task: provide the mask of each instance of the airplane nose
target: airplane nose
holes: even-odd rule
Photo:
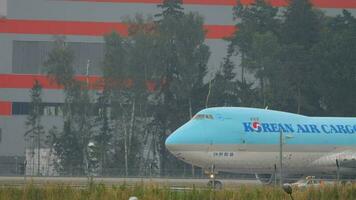
[[[195,125],[190,122],[187,123],[180,127],[167,137],[165,144],[166,148],[171,152],[178,149],[179,148],[184,148],[183,146],[188,144],[195,143],[199,142],[201,140],[201,136],[195,133],[203,132],[199,126],[192,126]]]
[[[176,133],[174,132],[168,136],[165,142],[165,146],[166,145],[174,144],[174,136],[172,136]]]
[[[179,150],[182,143],[183,142],[182,139],[184,139],[185,134],[184,134],[185,132],[180,129],[177,129],[177,130],[170,134],[167,138],[165,142],[165,145],[168,150],[172,153],[174,153]]]
[[[165,141],[165,145],[168,150],[171,151],[172,149],[171,150],[172,145],[174,145],[175,144],[174,137],[175,132],[173,132],[173,133],[169,135]]]
[[[200,137],[196,137],[198,136],[192,132],[192,124],[190,123],[186,123],[186,124],[182,126],[169,135],[166,140],[165,143],[166,148],[172,153],[177,152],[185,149],[186,147],[186,145],[192,143],[196,142]]]

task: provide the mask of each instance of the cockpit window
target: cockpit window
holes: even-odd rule
[[[206,118],[209,119],[214,119],[212,115],[208,114],[210,115],[206,115]]]
[[[214,119],[214,117],[212,115],[208,114],[198,114],[196,115],[192,118],[196,120],[209,119]]]

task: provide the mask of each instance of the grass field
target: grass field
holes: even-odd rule
[[[275,187],[259,186],[242,186],[221,190],[214,191],[209,189],[198,189],[192,188],[188,190],[174,190],[161,186],[146,184],[141,184],[133,186],[123,185],[115,186],[106,186],[102,184],[89,184],[88,186],[80,188],[62,184],[51,184],[38,186],[29,184],[24,187],[0,186],[0,199],[3,200],[128,200],[130,196],[136,196],[140,200],[214,200],[258,200],[289,199],[291,198],[279,188]],[[314,200],[323,199],[332,200],[343,199],[352,200],[356,199],[356,185],[352,185],[340,186],[332,185],[319,188],[311,188],[304,190],[294,191],[293,196],[295,200]]]

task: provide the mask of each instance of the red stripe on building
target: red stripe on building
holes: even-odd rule
[[[205,27],[207,31],[206,38],[213,39],[219,39],[226,38],[232,36],[236,29],[235,26],[219,25],[206,25]]]
[[[356,1],[354,0],[311,0],[312,4],[317,7],[322,8],[356,8]],[[237,4],[237,0],[183,0],[184,5],[185,4],[189,4],[208,5],[219,5],[234,6]],[[95,2],[122,3],[139,3],[158,4],[162,3],[162,0],[66,0],[69,1],[78,1],[91,2]],[[266,0],[271,3],[271,5],[278,7],[287,6],[289,1],[285,0]],[[241,3],[245,5],[250,4],[254,2],[254,0],[241,0]]]
[[[126,24],[122,23],[96,22],[63,21],[36,20],[24,20],[0,19],[0,33],[30,34],[38,34],[61,35],[75,35],[98,36],[102,36],[113,31],[116,31],[122,35],[126,37],[128,33]],[[230,25],[206,25],[205,27],[207,31],[207,38],[212,39],[219,39],[227,37],[231,35],[234,31],[234,26]]]
[[[39,75],[7,74],[0,74],[0,88],[10,88],[23,89],[27,89],[32,88],[33,84],[34,84],[35,80],[38,80],[42,87],[42,88],[47,89],[63,89],[63,87],[58,85],[52,80],[51,79],[44,75]],[[102,88],[101,85],[101,78],[97,76],[91,76],[87,77],[85,76],[76,76],[75,78],[80,81],[85,82],[88,80],[91,89],[98,89]]]
[[[0,88],[26,89],[32,88],[35,80],[39,81],[43,89],[63,89],[63,87],[58,85],[51,79],[44,75],[19,74],[0,74]],[[76,76],[75,79],[84,83],[88,81],[90,89],[95,90],[101,90],[103,87],[103,81],[102,77],[98,76]],[[159,86],[159,82],[152,80],[148,80],[145,82],[145,86],[149,92],[153,92],[157,90]],[[132,80],[128,80],[123,83],[128,87],[131,87],[133,84]]]
[[[127,25],[120,23],[98,22],[91,22],[69,21],[62,21],[40,20],[15,20],[5,19],[0,21],[0,32],[3,33],[29,34],[38,34],[61,35],[80,35],[97,36],[101,36],[111,32],[116,31],[122,35],[127,36]]]
[[[314,5],[321,8],[346,8],[344,9],[350,8],[348,9],[356,8],[356,1],[354,0],[312,0],[313,5]]]
[[[12,114],[12,102],[4,101],[0,101],[0,116],[11,116]]]
[[[185,4],[189,4],[208,5],[224,5],[231,6],[236,5],[237,0],[183,0],[183,3]],[[110,3],[134,3],[153,4],[161,4],[162,2],[162,0],[66,0],[69,1],[80,1],[85,2]],[[241,0],[242,4],[249,4],[253,1],[251,0]]]

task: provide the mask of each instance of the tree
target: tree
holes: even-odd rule
[[[231,55],[227,55],[224,59],[224,62],[221,64],[220,69],[215,75],[214,79],[211,82],[211,94],[210,101],[208,101],[206,106],[208,107],[221,106],[237,106],[238,104],[237,89],[235,79],[236,74],[234,71],[235,66],[233,62],[231,60]]]
[[[109,117],[109,96],[108,92],[105,88],[98,98],[96,103],[98,112],[98,116],[96,117],[96,121],[99,126],[99,130],[97,132],[94,136],[96,156],[99,161],[100,173],[103,177],[105,169],[108,165],[109,151],[110,151],[112,146],[110,145],[112,137],[112,130]]]
[[[54,144],[56,143],[57,138],[59,134],[59,130],[58,130],[57,126],[52,126],[48,131],[46,135],[45,142],[46,146],[49,147],[49,154],[47,158],[48,158],[48,166],[47,170],[48,170],[46,174],[47,176],[51,175],[49,169],[59,169],[62,167],[58,166],[59,163],[57,162],[56,153],[54,148]],[[57,173],[53,171],[54,174],[58,174]]]
[[[141,118],[151,118],[150,114],[147,114],[148,104],[147,96],[149,95],[148,86],[150,87],[150,92],[154,92],[157,84],[161,78],[161,62],[158,58],[160,52],[158,51],[156,25],[150,18],[146,19],[138,15],[132,19],[126,19],[125,23],[128,24],[128,30],[129,34],[127,38],[123,38],[115,32],[105,36],[106,46],[105,50],[104,73],[105,84],[109,91],[110,97],[110,104],[112,108],[112,116],[116,127],[120,127],[116,134],[116,146],[115,150],[117,165],[124,163],[125,176],[132,172],[134,163],[139,163],[139,154],[143,152],[142,148],[137,147],[142,141],[140,134],[142,130],[142,126],[145,126],[150,122]]]
[[[30,111],[28,116],[27,117],[26,125],[28,128],[24,136],[28,139],[26,140],[30,140],[30,144],[31,148],[30,148],[32,156],[35,155],[37,155],[37,165],[36,169],[37,169],[36,175],[40,177],[40,150],[42,146],[42,142],[44,133],[44,129],[41,123],[41,116],[43,113],[42,99],[41,97],[42,91],[42,87],[38,81],[39,80],[35,80],[35,81],[32,88],[30,92],[31,101],[30,106]],[[32,171],[32,175],[34,174],[35,164],[34,166],[35,159],[32,157],[32,167],[31,165]]]
[[[73,53],[68,47],[64,40],[60,39],[55,41],[55,46],[52,51],[48,54],[48,58],[45,62],[44,64],[47,75],[59,85],[63,85],[65,88],[69,88],[73,82],[74,72],[73,67],[74,55]]]
[[[190,13],[184,14],[181,1],[167,0],[157,7],[161,8],[161,14],[156,15],[159,53],[157,59],[162,67],[161,74],[161,83],[160,91],[156,96],[158,103],[154,118],[155,127],[160,127],[160,132],[158,136],[157,148],[159,153],[159,168],[161,171],[161,176],[165,174],[168,157],[164,143],[167,135],[193,116],[193,112],[203,106],[203,100],[200,90],[205,90],[202,80],[206,72],[206,65],[210,54],[208,46],[204,43],[205,39],[205,31],[203,27],[203,18],[196,14]],[[192,101],[197,97],[201,100]]]
[[[163,0],[162,4],[158,5],[157,7],[163,10],[162,11],[162,12],[154,16],[158,18],[161,17],[164,19],[171,17],[178,19],[184,15],[182,4],[183,4],[182,0]]]
[[[254,105],[265,107],[268,103],[268,99],[267,91],[270,91],[268,83],[269,76],[278,62],[276,54],[277,54],[279,47],[279,42],[280,26],[281,22],[277,16],[278,12],[278,8],[273,7],[263,0],[258,0],[252,5],[243,5],[239,3],[233,10],[234,12],[234,19],[239,21],[236,26],[238,30],[232,37],[227,40],[230,41],[228,54],[237,55],[241,60],[240,66],[241,68],[241,78],[237,83],[236,88],[249,88],[250,84],[246,83],[245,72],[246,68],[248,72],[253,73],[259,84],[259,97],[262,101]],[[240,94],[240,99],[246,99],[241,96]]]
[[[71,124],[72,122],[67,119],[64,123],[63,129],[61,133],[53,138],[53,148],[55,152],[56,157],[59,159],[59,163],[56,163],[57,169],[61,174],[74,176],[83,174],[82,158],[83,158],[81,146],[79,142],[80,140],[77,133],[73,129]]]
[[[127,100],[124,95],[124,90],[132,85],[132,80],[129,79],[129,71],[128,67],[129,59],[129,53],[130,44],[116,32],[112,32],[111,34],[105,35],[104,39],[105,41],[105,54],[104,61],[103,72],[105,83],[105,88],[109,94],[110,99],[109,100],[112,110],[112,117],[114,121],[115,131],[117,137],[114,137],[118,140],[123,140],[124,150],[124,161],[125,175],[128,176],[128,151],[127,134],[127,130],[126,123],[123,111],[126,105],[125,103]],[[116,152],[117,155],[122,152]]]
[[[62,108],[63,110],[63,117],[64,125],[61,134],[57,137],[57,141],[55,144],[55,152],[60,158],[60,165],[63,171],[73,175],[73,173],[84,174],[88,171],[88,146],[91,136],[93,124],[92,117],[93,116],[92,109],[91,97],[90,97],[88,85],[79,81],[75,80],[73,66],[74,56],[72,52],[63,40],[56,40],[55,46],[49,54],[48,58],[45,62],[44,66],[48,76],[58,84],[64,87],[65,98],[65,102]],[[77,141],[64,142],[67,138],[71,138]],[[74,143],[78,146],[73,146]],[[79,156],[74,158],[73,156]]]
[[[130,162],[132,166],[137,165],[137,163],[143,163],[150,162],[147,164],[151,165],[152,157],[144,156],[145,148],[149,148],[148,152],[155,151],[151,144],[150,146],[144,148],[146,138],[151,138],[149,135],[148,127],[152,121],[153,115],[151,111],[152,107],[155,103],[152,97],[158,92],[158,83],[161,79],[162,75],[162,63],[159,58],[160,54],[158,42],[160,36],[157,32],[157,23],[156,25],[151,17],[146,19],[139,15],[138,14],[135,18],[128,21],[129,27],[129,36],[127,39],[131,45],[129,50],[130,54],[128,66],[129,72],[129,77],[133,83],[131,87],[126,89],[125,94],[128,101],[131,106],[124,110],[129,126],[127,127],[128,141],[128,154]],[[140,170],[148,167],[141,164]]]
[[[323,112],[320,114],[339,116],[354,116],[356,108],[355,106],[356,94],[354,87],[356,84],[356,57],[354,56],[356,41],[356,20],[348,11],[344,10],[342,15],[326,20],[326,26],[321,34],[321,38],[318,44],[312,50],[313,54],[314,66],[311,73],[314,81],[312,84],[317,88],[318,102]]]
[[[258,97],[262,100],[258,103],[263,107],[269,106],[274,107],[273,103],[275,99],[273,99],[274,95],[269,95],[272,90],[271,86],[275,83],[271,83],[276,80],[276,74],[278,74],[278,67],[280,64],[279,57],[281,49],[279,41],[276,35],[269,31],[262,33],[254,33],[252,39],[253,39],[250,48],[251,51],[245,60],[246,65],[250,71],[254,73],[255,76],[259,83],[259,93]],[[279,84],[284,84],[280,81],[286,82],[278,78]]]
[[[282,26],[281,36],[282,50],[280,55],[281,65],[285,67],[282,68],[282,74],[288,82],[290,94],[284,94],[292,97],[287,106],[282,109],[287,110],[294,111],[298,113],[315,113],[318,105],[310,99],[315,99],[312,95],[316,92],[311,92],[313,88],[311,83],[312,77],[308,77],[310,73],[312,64],[311,50],[313,46],[317,44],[320,37],[321,25],[321,16],[318,12],[314,10],[309,0],[296,0],[291,1],[284,14],[285,21]]]
[[[177,42],[178,34],[181,22],[184,15],[181,1],[171,0],[164,0],[162,4],[157,6],[161,9],[161,14],[156,15],[157,23],[157,33],[159,36],[158,42],[159,50],[158,48],[159,54],[157,59],[161,61],[162,69],[160,75],[161,84],[160,90],[156,97],[158,103],[154,118],[155,126],[160,128],[157,139],[159,140],[156,142],[159,158],[159,169],[161,175],[165,175],[166,170],[167,152],[164,144],[166,138],[170,131],[172,120],[172,113],[174,113],[175,102],[174,99],[174,94],[172,90],[172,83],[174,76],[176,76],[179,63],[177,53]]]
[[[72,101],[70,103],[71,108],[70,108],[72,115],[72,119],[71,119],[73,127],[74,133],[78,135],[77,138],[79,139],[78,143],[80,148],[82,152],[80,159],[82,163],[81,164],[81,169],[83,169],[83,174],[87,174],[91,171],[89,163],[89,144],[92,139],[93,135],[94,120],[93,103],[92,99],[89,92],[89,86],[83,83],[76,82],[75,87],[71,88]]]
[[[193,92],[200,87],[202,87],[203,79],[206,73],[207,69],[207,65],[208,59],[210,55],[209,47],[205,43],[205,31],[203,25],[203,18],[196,14],[190,13],[186,13],[182,19],[181,24],[179,30],[176,43],[177,49],[178,66],[172,86],[172,90],[174,90],[176,94],[177,98],[181,97],[183,101],[187,101],[186,105],[188,105],[189,110],[188,114],[188,118],[183,120],[191,119],[193,114],[193,106],[192,102],[195,96]]]
[[[321,21],[320,17],[323,17],[318,11],[313,8],[309,0],[291,0],[284,14],[284,22],[281,27],[282,31],[281,36],[283,43],[288,44],[298,44],[302,46],[306,49],[310,49],[315,43],[317,43],[320,37]]]
[[[242,77],[241,82],[243,86],[245,68],[252,73],[258,81],[261,101],[259,105],[264,107],[268,106],[294,112],[314,113],[319,111],[318,98],[316,88],[312,86],[313,80],[311,74],[313,63],[311,53],[311,49],[318,43],[322,20],[323,15],[313,9],[308,0],[295,1],[291,1],[285,12],[280,16],[277,15],[278,9],[271,6],[262,0],[259,0],[251,6],[247,6],[239,5],[234,8],[234,17],[240,21],[236,24],[238,31],[230,40],[230,47],[233,53],[241,58]]]

